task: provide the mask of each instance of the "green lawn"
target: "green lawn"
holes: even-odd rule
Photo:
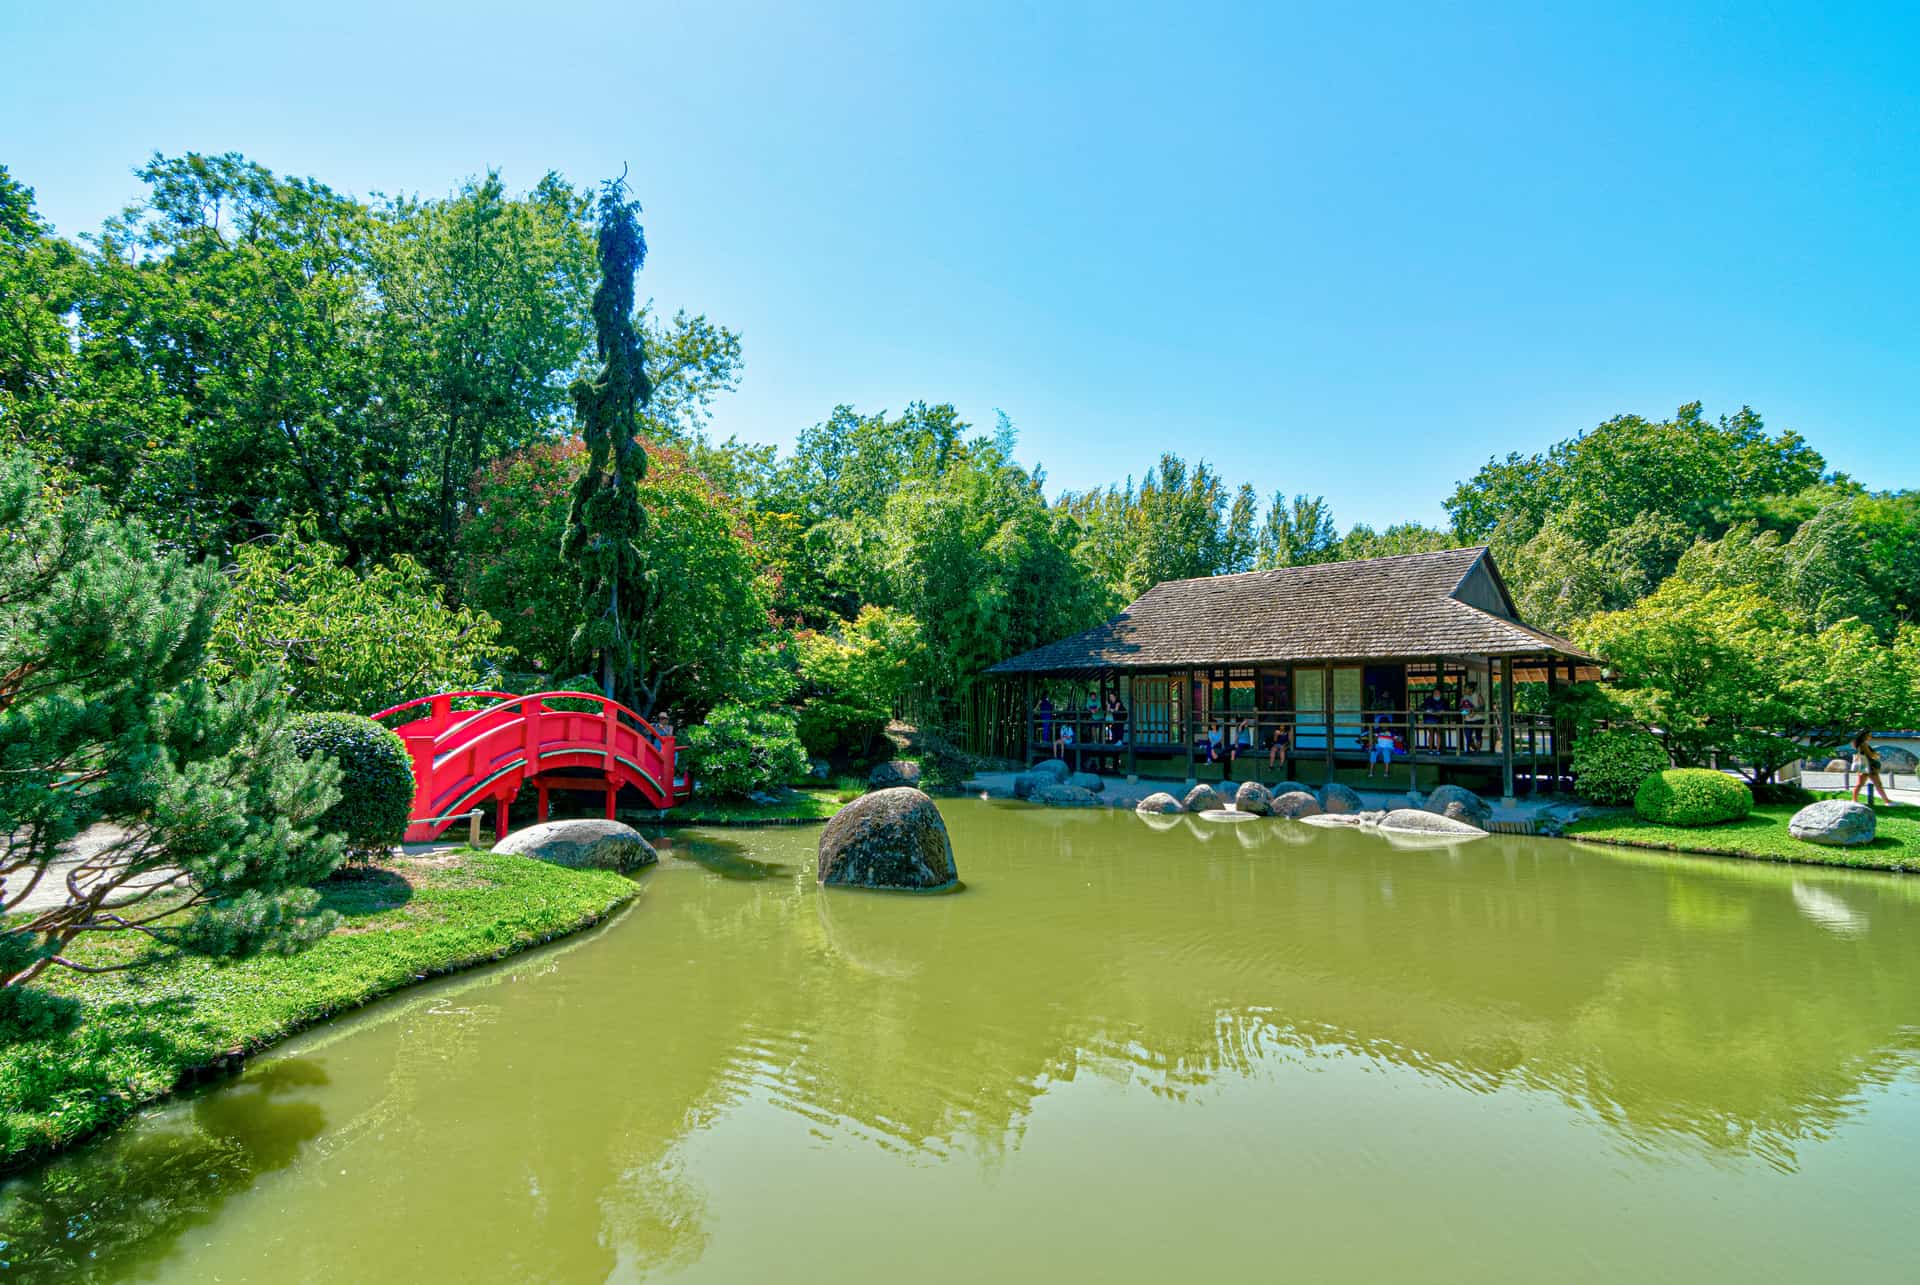
[[[1873,843],[1855,848],[1824,847],[1791,838],[1786,823],[1799,808],[1792,804],[1756,806],[1751,816],[1739,821],[1692,829],[1647,823],[1628,813],[1583,819],[1566,827],[1565,834],[1568,838],[1638,847],[1824,865],[1900,871],[1920,871],[1920,808],[1877,806],[1877,837]]]
[[[62,1036],[0,1046],[0,1170],[16,1166],[121,1121],[141,1105],[169,1093],[197,1070],[253,1052],[308,1025],[429,976],[500,957],[587,926],[633,896],[636,886],[623,875],[601,870],[569,870],[527,858],[466,850],[434,858],[400,859],[362,879],[330,880],[321,887],[324,903],[342,915],[342,925],[331,935],[295,957],[268,956],[221,965],[200,959],[179,959],[138,973],[81,976],[59,970],[47,975],[47,988],[81,1002],[80,1024]],[[141,939],[75,943],[75,958],[93,964],[117,962],[148,948]]]

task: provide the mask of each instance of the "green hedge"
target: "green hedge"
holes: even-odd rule
[[[715,707],[703,722],[687,729],[681,740],[698,789],[709,795],[734,798],[803,780],[808,767],[793,715],[782,709],[755,708],[734,703]]]
[[[369,718],[350,713],[319,713],[297,716],[289,722],[288,733],[301,759],[324,755],[341,768],[340,800],[316,822],[321,831],[342,834],[350,861],[365,862],[382,855],[405,837],[415,785],[409,755],[399,735]]]
[[[1634,812],[1640,819],[1653,823],[1684,827],[1706,826],[1742,819],[1752,811],[1754,801],[1751,790],[1742,782],[1719,772],[1707,769],[1667,769],[1648,777],[1640,786],[1634,797]]]
[[[1663,747],[1651,734],[1639,729],[1606,729],[1584,732],[1574,743],[1571,764],[1579,794],[1594,803],[1609,806],[1626,806],[1633,803],[1638,789],[1647,778],[1669,767],[1670,761]]]

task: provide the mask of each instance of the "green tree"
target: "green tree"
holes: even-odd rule
[[[436,692],[492,686],[512,653],[499,640],[500,624],[483,612],[447,606],[440,587],[422,565],[403,554],[360,571],[345,565],[341,551],[317,539],[310,523],[297,519],[284,534],[244,545],[237,552],[230,594],[214,625],[209,647],[216,675],[278,682],[295,711],[368,713]]]
[[[1338,560],[1354,560],[1443,550],[1458,547],[1460,542],[1452,531],[1432,528],[1418,522],[1410,521],[1392,524],[1379,531],[1366,524],[1356,524],[1342,537],[1338,551]]]
[[[646,524],[637,489],[646,472],[647,457],[637,438],[639,411],[651,394],[640,337],[633,323],[635,278],[644,263],[646,249],[635,201],[628,200],[623,180],[604,185],[599,202],[598,251],[601,275],[592,306],[601,371],[592,379],[576,380],[571,390],[589,457],[575,488],[563,543],[564,556],[577,569],[580,592],[570,650],[575,664],[589,672],[597,669],[603,693],[609,698],[632,699],[644,678],[636,670],[654,588],[643,568],[639,544]]]
[[[802,697],[798,713],[799,735],[808,752],[823,755],[842,753],[866,756],[892,716],[896,701],[916,677],[926,647],[918,621],[907,613],[866,605],[854,620],[834,633],[803,631],[794,640]]]
[[[1646,599],[1626,609],[1593,616],[1580,627],[1579,640],[1604,658],[1616,676],[1615,700],[1622,711],[1662,739],[1675,763],[1702,766],[1716,751],[1743,761],[1757,784],[1813,746],[1831,744],[1860,727],[1907,726],[1920,712],[1913,658],[1904,641],[1889,645],[1861,621],[1849,619],[1812,631],[1800,615],[1769,600],[1750,585],[1704,586],[1676,577]]]
[[[382,435],[376,472],[395,482],[393,520],[404,526],[403,546],[444,574],[471,475],[484,463],[562,428],[569,381],[586,360],[595,250],[587,198],[551,172],[522,198],[510,194],[498,173],[491,171],[444,199],[392,198],[379,209],[370,234],[371,284],[379,299],[377,352],[383,408],[395,431]]]
[[[1258,566],[1262,569],[1304,565],[1332,561],[1342,554],[1331,509],[1322,496],[1295,495],[1289,504],[1283,493],[1275,492],[1269,505],[1259,535]]]
[[[753,647],[769,632],[769,585],[741,507],[711,484],[678,449],[650,442],[648,471],[637,493],[650,518],[647,537],[639,548],[640,572],[655,588],[651,611],[636,641],[634,707],[644,713],[665,707],[689,719],[739,692]],[[461,529],[457,567],[464,601],[502,621],[502,639],[547,683],[568,677],[575,598],[562,550],[570,494],[584,471],[588,451],[577,437],[533,445],[484,469],[473,484],[473,506]]]
[[[0,625],[0,912],[20,912],[0,929],[0,1021],[16,1037],[55,1017],[50,1001],[22,989],[52,966],[87,971],[69,960],[66,947],[83,933],[137,933],[159,944],[142,962],[183,950],[220,957],[299,948],[329,928],[308,885],[326,875],[340,860],[337,839],[317,837],[312,824],[336,798],[332,768],[302,763],[284,736],[285,706],[266,678],[216,689],[202,668],[222,593],[218,571],[158,551],[140,527],[111,519],[91,492],[50,504],[36,472],[18,455],[0,461]],[[100,820],[117,824],[102,844],[61,864],[62,848]],[[26,911],[28,897],[50,889],[59,894],[51,906]]]
[[[36,210],[32,190],[17,182],[0,164],[0,440],[42,451],[53,438],[52,419],[74,398],[73,357],[67,323],[79,283],[79,255],[48,228]]]

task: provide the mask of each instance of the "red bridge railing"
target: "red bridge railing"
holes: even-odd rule
[[[372,716],[402,737],[412,761],[416,786],[406,839],[413,842],[437,838],[453,821],[490,800],[495,804],[496,837],[506,834],[508,808],[528,783],[537,791],[539,820],[546,819],[551,788],[603,791],[607,816],[611,819],[620,788],[637,790],[654,808],[671,808],[687,784],[675,776],[676,744],[642,717],[616,702],[591,692],[552,691],[522,696],[493,691],[464,691],[438,694],[397,705]],[[478,708],[454,709],[456,703],[482,702]]]

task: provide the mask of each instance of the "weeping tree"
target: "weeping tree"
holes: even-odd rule
[[[633,322],[635,277],[643,264],[646,250],[637,201],[629,200],[623,178],[605,183],[598,199],[597,249],[602,276],[591,303],[601,368],[593,377],[576,380],[571,390],[588,453],[585,470],[575,485],[562,548],[564,559],[577,569],[579,585],[578,621],[569,646],[574,663],[584,672],[598,672],[605,696],[630,702],[640,685],[636,673],[652,592],[639,544],[646,520],[637,489],[648,461],[637,436],[639,410],[651,399],[652,386],[644,370],[644,346]]]

